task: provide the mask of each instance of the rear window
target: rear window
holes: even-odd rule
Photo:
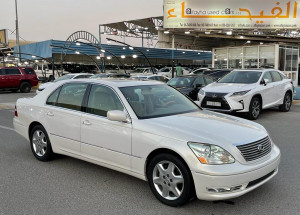
[[[20,75],[21,73],[19,69],[11,68],[12,69],[9,68],[7,69],[5,69],[6,75]]]
[[[23,71],[27,74],[35,74],[35,71],[31,68],[23,68]]]

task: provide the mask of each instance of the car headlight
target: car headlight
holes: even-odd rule
[[[216,165],[223,164],[230,164],[235,162],[235,160],[233,156],[224,149],[218,146],[214,145],[198,143],[190,142],[188,144],[191,149],[202,164]]]
[[[242,96],[246,94],[252,90],[245,90],[247,91],[242,91],[233,93],[231,96]]]
[[[203,96],[205,95],[205,91],[202,89],[200,89],[199,94]]]

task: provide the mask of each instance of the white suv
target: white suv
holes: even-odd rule
[[[281,111],[288,112],[291,106],[293,97],[293,85],[290,79],[288,79],[281,71],[270,69],[266,69],[264,70],[235,70],[233,71],[217,82],[211,84],[201,89],[198,94],[198,98],[200,102],[200,107],[207,109],[224,112],[243,112],[248,113],[248,118],[253,120],[257,119],[260,114],[262,109],[278,106]]]

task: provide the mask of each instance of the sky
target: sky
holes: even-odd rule
[[[18,0],[18,8],[20,37],[21,37],[28,41],[40,41],[52,39],[61,40],[66,40],[71,33],[80,30],[84,30],[90,32],[98,38],[98,25],[102,24],[157,16],[161,16],[163,13],[163,0],[80,0]],[[15,0],[0,0],[0,29],[8,29],[14,32],[15,28]],[[9,33],[9,39],[15,39],[15,35]]]

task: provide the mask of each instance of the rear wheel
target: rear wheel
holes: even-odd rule
[[[288,91],[285,95],[284,99],[283,104],[279,106],[279,110],[283,112],[288,112],[290,110],[292,103],[292,98],[290,93]]]
[[[256,120],[259,116],[261,112],[262,108],[261,102],[259,98],[257,97],[255,97],[251,100],[249,108],[248,117],[251,120]]]
[[[52,158],[53,154],[53,153],[50,141],[46,131],[41,125],[36,125],[32,130],[30,134],[30,137],[31,149],[34,155],[38,160],[43,161],[48,161]]]
[[[148,180],[151,190],[157,199],[163,203],[170,206],[179,206],[184,204],[188,202],[194,194],[194,187],[192,177],[190,171],[182,161],[175,156],[170,154],[160,154],[153,158],[150,162],[147,172],[147,176]]]
[[[22,82],[20,85],[20,91],[23,93],[29,93],[31,90],[31,84],[27,82]]]

